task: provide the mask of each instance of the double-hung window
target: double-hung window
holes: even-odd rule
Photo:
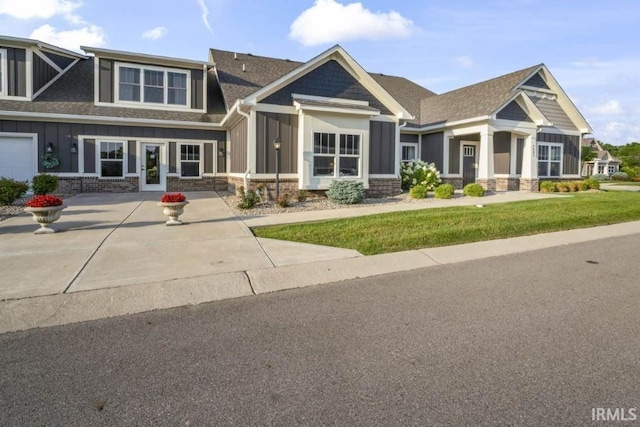
[[[100,141],[100,154],[99,158],[100,162],[100,173],[101,177],[124,177],[124,142]]]
[[[133,103],[167,106],[188,107],[190,72],[186,71],[131,65],[117,65],[117,86],[118,92],[116,102]]]
[[[563,149],[562,144],[542,143],[538,143],[538,176],[543,177],[557,177],[561,176],[562,170],[562,151]]]
[[[6,49],[0,49],[0,96],[4,96],[8,94],[7,87],[7,56]]]
[[[318,133],[317,131],[314,135],[314,150],[313,173],[314,177],[355,177],[360,176],[361,140],[360,135],[353,134]]]
[[[418,158],[418,143],[401,143],[401,160],[403,163],[407,163]]]
[[[615,173],[617,172],[616,168],[617,169],[615,165],[609,165],[608,168],[608,174],[610,175]]]
[[[201,145],[183,144],[180,147],[180,177],[199,177],[201,168],[200,162],[201,162]]]

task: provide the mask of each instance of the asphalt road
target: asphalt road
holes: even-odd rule
[[[586,425],[592,422],[592,408],[624,409],[627,419],[634,408],[640,419],[640,236],[636,235],[528,253],[233,300],[53,328],[0,335],[0,425],[81,425],[365,425]],[[617,424],[636,425],[637,420]]]

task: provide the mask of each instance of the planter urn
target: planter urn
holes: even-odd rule
[[[184,207],[190,202],[186,201],[181,202],[161,202],[157,204],[165,209],[163,209],[163,214],[170,218],[166,222],[166,226],[181,225],[182,223],[181,219],[180,221],[178,217],[184,213]]]
[[[60,205],[57,206],[41,207],[26,207],[25,211],[31,213],[33,221],[40,224],[40,228],[34,231],[34,234],[51,234],[56,232],[50,225],[59,219],[62,211],[68,206]]]

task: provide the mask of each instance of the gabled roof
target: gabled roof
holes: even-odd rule
[[[379,83],[384,89],[407,109],[415,118],[412,122],[416,123],[420,123],[420,112],[421,100],[432,97],[437,96],[437,94],[403,77],[392,76],[376,73],[370,73],[371,77]]]
[[[171,66],[181,68],[202,68],[206,65],[212,65],[207,62],[178,58],[155,55],[144,54],[100,48],[81,46],[81,49],[86,52],[102,58],[108,58],[139,63],[145,63],[151,65]]]
[[[65,115],[102,117],[145,120],[173,122],[219,123],[225,114],[208,114],[196,112],[156,110],[150,109],[129,108],[94,105],[94,59],[81,60],[55,82],[37,98],[30,102],[0,99],[0,110],[2,115],[10,115],[14,112],[21,113],[31,113]]]
[[[492,79],[421,100],[420,121],[422,126],[441,123],[452,122],[479,117],[486,117],[494,113],[512,99],[514,95],[514,88],[530,76],[544,64],[540,64],[514,72]]]
[[[87,56],[79,53],[62,48],[46,43],[33,39],[13,37],[8,36],[0,35],[0,45],[5,44],[22,47],[35,47],[44,50],[52,52],[58,54],[75,58],[87,58]]]

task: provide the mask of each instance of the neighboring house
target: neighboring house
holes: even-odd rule
[[[86,56],[33,40],[0,36],[0,175],[25,180],[40,172],[58,173],[62,192],[129,191],[178,191],[213,190],[265,182],[273,186],[276,170],[274,139],[282,140],[279,165],[282,191],[326,189],[334,179],[360,180],[372,195],[400,193],[400,162],[416,157],[436,164],[444,180],[457,186],[476,181],[488,189],[537,191],[539,178],[572,179],[580,176],[580,139],[592,130],[544,65],[539,65],[478,84],[438,95],[404,78],[368,73],[339,45],[304,63],[211,49],[206,62],[83,47]],[[48,153],[60,158],[59,168],[45,171],[42,157]]]
[[[587,177],[596,174],[610,175],[620,171],[621,162],[612,156],[608,151],[603,149],[603,148],[597,140],[593,138],[582,138],[582,147],[588,147],[592,149],[595,156],[591,161],[583,162],[582,171],[582,176]]]

